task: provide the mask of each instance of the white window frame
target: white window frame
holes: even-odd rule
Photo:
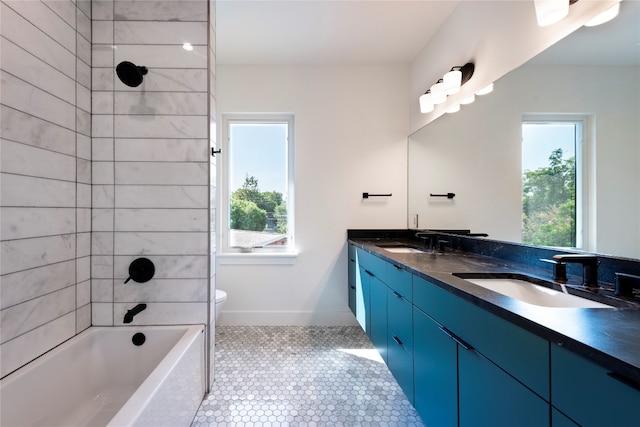
[[[544,124],[565,123],[570,122],[582,124],[579,128],[576,138],[576,238],[576,249],[590,251],[596,246],[592,240],[595,218],[588,213],[591,211],[595,212],[595,197],[591,196],[590,188],[595,188],[593,184],[595,179],[589,171],[594,171],[592,153],[595,142],[594,137],[595,133],[592,127],[595,123],[593,115],[587,114],[545,113],[532,113],[523,115],[522,124],[529,123]]]
[[[218,251],[216,257],[220,264],[291,264],[295,263],[298,253],[295,248],[295,223],[294,166],[294,115],[287,113],[222,113],[221,120],[219,146],[222,150],[218,158],[218,170],[219,196],[217,206],[219,214],[217,223],[218,235]],[[286,123],[288,128],[288,135],[286,159],[287,171],[287,224],[288,238],[287,245],[270,247],[248,248],[230,247],[229,242],[230,207],[230,188],[229,165],[230,143],[229,128],[230,124],[243,122],[248,123]]]

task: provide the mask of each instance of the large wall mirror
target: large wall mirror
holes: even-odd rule
[[[640,259],[640,34],[637,29],[640,18],[640,1],[622,1],[619,17],[598,27],[582,27],[528,62],[497,80],[493,93],[480,97],[454,114],[445,114],[410,136],[408,151],[408,227],[414,229],[469,229],[473,232],[488,234],[491,239],[522,243],[523,239],[523,161],[527,170],[536,170],[537,166],[526,167],[530,150],[523,150],[523,123],[527,121],[544,124],[559,121],[580,123],[574,152],[576,183],[576,246],[586,251]],[[533,153],[551,163],[551,154],[543,143],[534,146]],[[430,196],[454,192],[454,198]]]

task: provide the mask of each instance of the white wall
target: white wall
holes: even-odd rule
[[[591,154],[594,166],[588,172],[592,179],[589,214],[596,230],[596,236],[591,236],[594,246],[588,249],[601,253],[640,258],[640,195],[638,189],[640,182],[640,125],[637,119],[640,115],[640,74],[637,67],[560,67],[524,66],[499,79],[493,93],[478,98],[474,104],[463,106],[459,113],[442,116],[411,137],[410,148],[411,189],[408,215],[420,213],[420,228],[469,228],[478,232],[489,232],[491,238],[520,242],[521,182],[521,125],[523,113],[563,113],[592,114],[595,119],[595,148]],[[437,191],[451,191],[457,194],[453,201],[429,199],[425,194]]]
[[[54,2],[24,1],[4,1],[0,4],[1,32],[0,62],[2,66],[1,97],[1,204],[0,325],[0,377],[5,375],[88,327],[91,320],[90,289],[91,164],[90,123],[91,4],[87,1],[58,1]]]
[[[344,66],[308,67],[230,66],[218,65],[218,112],[293,112],[295,116],[295,217],[296,243],[300,253],[294,265],[217,265],[217,287],[228,292],[228,298],[220,320],[224,324],[355,324],[347,305],[347,275],[346,230],[350,228],[406,228],[406,145],[408,106],[406,101],[408,70],[407,66]],[[391,198],[362,200],[362,192],[393,193]]]

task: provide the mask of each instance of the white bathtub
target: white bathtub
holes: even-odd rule
[[[92,327],[6,377],[0,381],[0,423],[1,427],[54,426],[105,426],[116,427],[133,426],[168,427],[189,426],[205,393],[204,368],[204,325],[186,325],[181,326],[111,327]],[[146,337],[144,344],[137,346],[132,343],[132,336],[141,331]]]

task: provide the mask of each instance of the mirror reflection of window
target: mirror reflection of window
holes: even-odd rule
[[[560,117],[547,120],[523,120],[522,129],[522,242],[527,244],[560,247],[575,248],[583,248],[584,236],[583,225],[586,212],[582,198],[584,182],[581,178],[584,162],[583,146],[584,120],[569,120]]]

